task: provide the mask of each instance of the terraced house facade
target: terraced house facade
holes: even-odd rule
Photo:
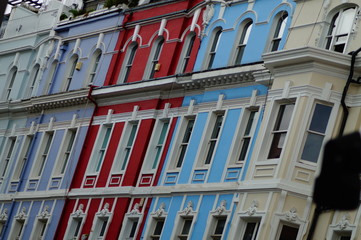
[[[38,10],[25,5],[13,7],[0,42],[0,88],[2,92],[0,106],[0,192],[0,239],[185,239],[302,240],[307,239],[315,209],[312,199],[314,179],[320,172],[324,146],[327,140],[360,129],[359,112],[360,108],[358,84],[354,80],[343,95],[350,73],[351,57],[348,53],[359,49],[359,1],[256,0],[148,0],[115,2],[107,1],[64,1],[50,0]],[[349,211],[328,211],[322,214],[317,225],[314,238],[335,240],[360,239],[360,209]],[[355,56],[353,78],[360,77],[360,57]]]

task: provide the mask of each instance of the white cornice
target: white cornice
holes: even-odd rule
[[[0,113],[9,113],[24,112],[25,115],[28,112],[32,113],[37,112],[41,112],[39,111],[43,110],[68,107],[78,105],[85,104],[88,100],[87,96],[88,96],[89,89],[83,89],[79,90],[67,92],[64,92],[50,95],[46,95],[32,98],[29,99],[0,102]]]
[[[320,72],[332,75],[339,76],[347,76],[351,62],[351,56],[344,54],[319,48],[311,47],[303,47],[299,48],[268,53],[263,55],[264,64],[271,72],[277,76],[277,74],[282,75],[289,75],[302,72]],[[355,71],[361,71],[361,56],[357,58],[355,66]]]

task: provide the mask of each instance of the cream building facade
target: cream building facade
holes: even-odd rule
[[[260,75],[258,81],[271,85],[265,104],[265,112],[256,147],[247,176],[247,180],[241,184],[237,207],[238,218],[234,218],[235,225],[245,222],[254,222],[260,225],[257,239],[307,239],[315,206],[312,202],[313,183],[321,168],[323,147],[328,140],[338,136],[344,114],[341,102],[342,96],[350,71],[351,57],[348,53],[361,48],[360,19],[360,9],[361,1],[333,0],[322,0],[304,1],[298,0],[284,50],[263,55],[265,65],[270,71],[269,75]],[[313,239],[341,240],[354,239],[361,239],[361,210],[359,208],[353,211],[326,211],[320,216]],[[360,131],[361,89],[359,84],[351,83],[346,95],[345,102],[349,110],[349,115],[346,121],[344,134]],[[353,79],[356,80],[361,74],[361,53],[356,58]],[[237,236],[238,232],[234,231],[232,236]],[[236,231],[246,231],[241,229]]]

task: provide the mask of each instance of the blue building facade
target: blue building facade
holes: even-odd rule
[[[256,239],[260,219],[252,220],[253,232],[248,229],[247,221],[239,231],[235,224],[239,221],[235,216],[239,205],[244,204],[240,195],[249,191],[253,187],[245,187],[243,183],[247,174],[262,117],[271,77],[262,64],[262,54],[283,49],[286,40],[294,9],[294,1],[241,1],[232,3],[222,2],[214,2],[208,4],[203,14],[203,36],[193,73],[188,79],[180,80],[186,90],[181,113],[177,123],[157,187],[160,195],[155,194],[150,206],[142,236],[146,240],[159,235],[161,239],[233,239],[247,236]]]

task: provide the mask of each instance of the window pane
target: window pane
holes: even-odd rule
[[[164,222],[164,220],[157,220],[156,225],[154,232],[154,235],[159,235],[157,236],[161,235],[161,233],[163,228]]]
[[[211,139],[213,139],[218,138],[218,137],[221,127],[223,119],[223,115],[218,115],[216,121],[212,132]]]
[[[136,228],[137,230],[138,221],[134,221],[132,225],[132,226],[129,236],[131,238],[135,236]]]
[[[286,136],[287,133],[275,133],[273,139],[271,146],[271,147],[268,158],[270,159],[275,158],[279,158],[281,154],[284,143]]]
[[[188,143],[191,135],[194,124],[194,121],[196,120],[192,119],[190,120],[189,120],[187,125],[185,133],[183,139],[182,143]]]
[[[192,219],[186,219],[184,222],[183,228],[181,234],[184,235],[188,235],[192,224]]]
[[[225,226],[226,219],[221,218],[223,219],[218,219],[214,234],[222,234],[223,232],[223,230]]]
[[[127,146],[132,146],[133,144],[133,140],[134,142],[135,135],[137,128],[138,125],[137,124],[133,124],[132,127],[129,139],[128,140]]]
[[[343,11],[339,24],[340,24],[338,28],[337,29],[337,35],[342,34],[348,34],[353,24],[354,19],[355,15],[355,8],[350,8],[348,9]]]
[[[101,148],[101,149],[105,149],[107,145],[109,138],[111,130],[111,129],[109,126],[106,130],[106,131],[103,141]]]
[[[183,145],[182,144],[181,149],[178,161],[176,167],[178,168],[182,166],[182,164],[185,154],[187,147],[187,145]]]
[[[216,143],[216,141],[210,141],[209,144],[210,144],[209,147],[205,162],[205,164],[209,164],[211,161],[215,147]]]
[[[287,130],[291,119],[293,110],[294,108],[294,104],[288,104],[286,105],[281,105],[280,108],[277,119],[276,124],[274,130]]]
[[[320,151],[324,137],[324,136],[316,134],[310,133],[309,133],[307,137],[306,141],[301,158],[301,159],[313,162],[317,162]]]
[[[248,222],[246,228],[244,235],[242,240],[252,240],[256,239],[257,234],[258,230],[258,223],[256,222]]]
[[[314,112],[310,126],[310,130],[321,133],[325,133],[329,118],[331,113],[332,107],[324,105],[318,104],[316,104]]]
[[[242,147],[239,159],[239,161],[244,161],[246,156],[250,141],[250,138],[244,138],[243,141]]]
[[[298,232],[298,228],[292,227],[285,225],[283,225],[282,228],[281,234],[279,240],[296,240]]]

